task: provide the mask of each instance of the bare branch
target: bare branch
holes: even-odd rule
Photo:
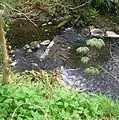
[[[64,8],[71,9],[69,10],[74,10],[85,6],[85,5],[90,3],[92,0],[90,0],[78,6],[74,7],[66,6],[59,3],[54,4],[57,5],[59,5]]]
[[[36,24],[24,13],[19,10],[13,8],[7,4],[5,3],[3,3],[7,8],[13,11],[20,13],[26,17],[33,25],[37,27],[37,24]]]
[[[116,80],[119,81],[119,79],[108,71],[106,69],[99,65],[99,69],[100,68],[106,73],[107,73]]]
[[[109,51],[110,55],[114,61],[115,60],[117,62],[119,62],[119,60],[115,59],[115,58],[112,54],[111,48],[111,44],[110,43],[110,47]]]

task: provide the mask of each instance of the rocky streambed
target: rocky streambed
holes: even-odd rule
[[[54,69],[61,74],[63,83],[82,90],[87,92],[91,91],[92,92],[96,92],[100,93],[100,92],[112,97],[113,99],[117,99],[119,96],[119,73],[118,75],[119,69],[119,50],[118,39],[114,40],[108,40],[107,38],[106,46],[101,52],[100,56],[97,58],[98,62],[94,61],[96,66],[98,63],[100,66],[101,73],[97,76],[86,76],[83,71],[83,68],[80,61],[80,57],[75,51],[77,47],[85,45],[86,41],[89,37],[84,37],[80,34],[73,28],[72,27],[68,27],[63,30],[59,32],[54,31],[52,23],[53,22],[47,21],[47,23],[41,23],[37,29],[35,27],[35,33],[33,28],[32,28],[27,29],[27,27],[31,25],[23,23],[22,22],[20,26],[24,26],[20,28],[19,27],[18,23],[16,28],[16,24],[12,24],[12,29],[9,31],[7,36],[9,40],[10,42],[13,46],[13,50],[10,51],[10,56],[14,59],[10,66],[15,66],[18,71],[43,69],[46,70],[54,70]],[[14,40],[10,41],[12,38]],[[49,27],[50,25],[50,29],[48,29]]]

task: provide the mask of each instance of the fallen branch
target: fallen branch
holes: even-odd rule
[[[33,25],[37,27],[37,24],[36,24],[24,13],[19,10],[13,8],[7,4],[5,3],[2,4],[4,5],[9,9],[16,12],[20,13],[26,17]],[[0,5],[1,5],[1,4],[0,3]]]
[[[75,7],[71,7],[63,5],[59,3],[54,4],[56,5],[60,5],[62,7],[72,10],[78,9],[85,6],[85,5],[90,3],[92,0],[90,0],[80,5]]]
[[[117,77],[112,74],[104,68],[103,67],[99,65],[99,69],[100,68],[105,72],[115,79],[115,80],[119,81],[119,79],[117,79]]]
[[[109,51],[110,55],[114,61],[119,62],[119,60],[115,59],[115,58],[112,54],[111,48],[111,44],[110,43],[110,47]]]

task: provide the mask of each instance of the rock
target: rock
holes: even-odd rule
[[[42,45],[49,45],[50,44],[50,40],[46,40],[40,43]]]
[[[27,53],[31,53],[33,51],[31,49],[27,49]]]
[[[81,36],[82,34],[85,38],[86,37],[90,36],[90,30],[87,28],[83,28],[81,31]]]
[[[8,53],[11,54],[12,54],[16,51],[12,50]]]
[[[51,56],[52,51],[54,50],[55,52],[54,48],[55,44],[55,41],[53,39],[48,46],[45,51],[41,56],[40,59],[43,60],[48,57]]]
[[[36,49],[40,48],[40,45],[38,41],[33,41],[35,42],[31,42],[30,45],[31,49]]]
[[[43,30],[46,32],[48,32],[48,30]]]
[[[106,31],[105,36],[111,38],[119,38],[119,34],[114,33],[116,32],[110,31]]]
[[[66,48],[68,48],[70,51],[71,47],[70,46]]]
[[[10,64],[10,66],[14,66],[19,62],[15,60],[15,61]]]
[[[48,22],[48,25],[51,25],[52,23],[53,22]]]
[[[57,36],[55,37],[54,38],[47,47],[45,51],[41,56],[41,58],[40,56],[41,61],[45,59],[46,58],[55,58],[57,55],[62,56],[67,56],[65,55],[66,51],[62,50],[61,45],[62,45],[64,41],[63,42],[62,37]]]
[[[29,49],[30,49],[30,47],[27,43],[23,48],[24,50]]]
[[[31,63],[34,67],[38,67],[38,64],[36,63]]]
[[[103,37],[104,35],[104,33],[101,29],[97,28],[96,28],[93,26],[88,27],[90,28],[90,35],[94,37]]]
[[[48,23],[44,23],[40,26],[46,26],[47,24]]]

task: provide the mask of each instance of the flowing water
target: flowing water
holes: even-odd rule
[[[67,28],[58,32],[57,32],[55,28],[55,24],[51,24],[51,23],[48,25],[49,22],[45,23],[38,23],[38,27],[34,27],[31,23],[22,21],[17,21],[10,25],[10,30],[7,35],[8,40],[12,46],[14,51],[11,55],[13,57],[13,61],[16,61],[16,66],[18,71],[23,71],[27,69],[27,70],[38,69],[53,70],[54,69],[61,73],[63,82],[73,87],[79,88],[86,92],[90,91],[95,92],[100,92],[112,97],[114,99],[118,98],[119,96],[119,48],[117,40],[105,40],[106,42],[106,47],[99,51],[98,52],[98,56],[94,49],[93,52],[89,53],[91,58],[92,58],[88,66],[84,66],[80,61],[81,55],[80,55],[76,53],[76,49],[77,47],[85,45],[87,38],[83,38],[74,28]],[[44,53],[47,47],[47,45],[41,45],[41,41],[48,40],[52,41],[54,39],[59,40],[51,52],[49,53],[50,55],[43,60],[40,59],[42,54]],[[101,71],[100,75],[96,76],[86,76],[83,71],[85,67],[88,67],[92,65],[95,66],[100,65],[101,67]],[[28,52],[24,49],[23,48],[26,44],[30,44],[33,41],[38,41],[41,46],[37,49],[31,51],[33,52]]]

